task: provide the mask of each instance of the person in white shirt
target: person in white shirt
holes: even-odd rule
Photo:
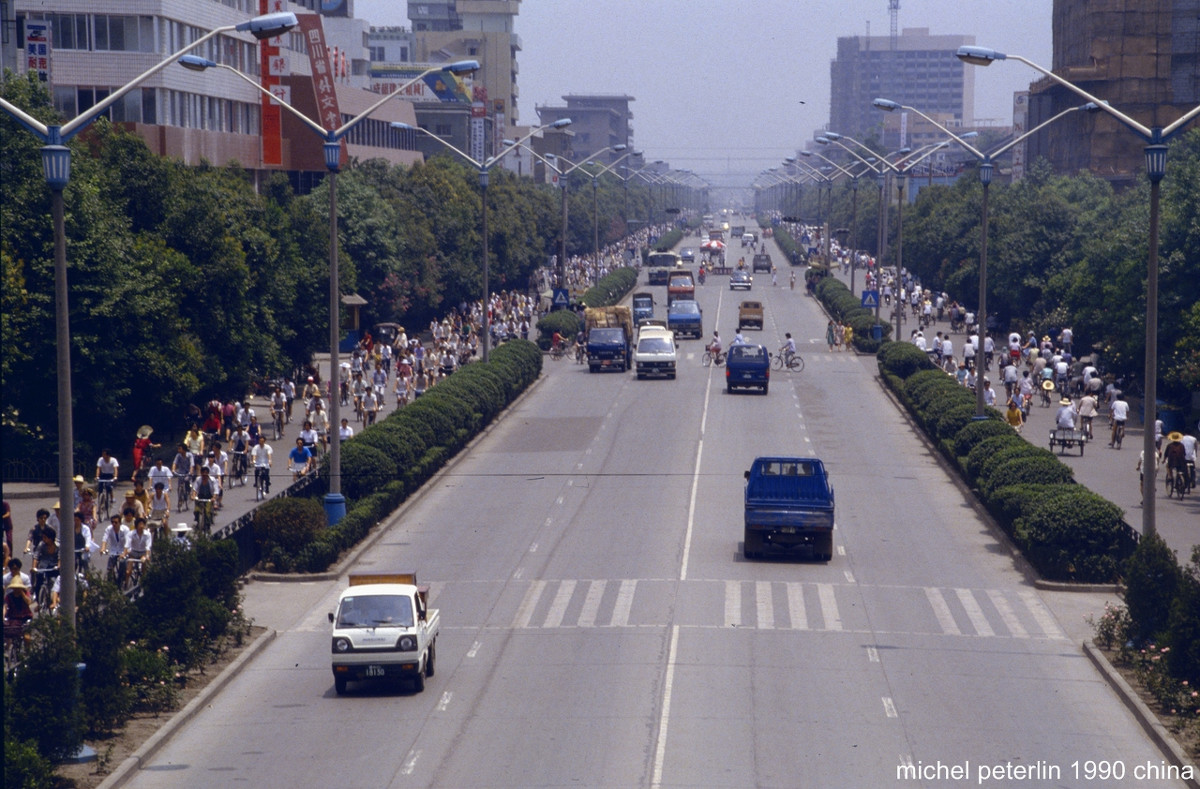
[[[121,553],[120,572],[120,577],[123,583],[126,574],[129,560],[140,561],[144,562],[149,561],[153,539],[152,535],[146,530],[146,520],[142,518],[136,518],[134,529],[127,537],[125,550]]]
[[[162,457],[155,458],[155,464],[147,473],[148,484],[153,491],[158,484],[162,483],[165,494],[169,497],[171,488],[171,480],[174,475],[171,470],[163,465]]]
[[[1123,434],[1124,426],[1128,416],[1129,405],[1119,392],[1114,392],[1115,398],[1110,406],[1110,416],[1112,423],[1112,438],[1107,446],[1111,447],[1120,448],[1120,440],[1118,436],[1118,430]]]
[[[269,493],[270,475],[273,453],[272,447],[266,443],[265,436],[260,435],[258,442],[252,449],[250,457],[254,468],[256,490],[261,482],[263,493]]]
[[[340,441],[348,440],[354,436],[354,429],[350,426],[347,418],[341,418],[341,425],[338,431]]]
[[[125,549],[128,535],[130,531],[128,525],[123,522],[120,516],[113,515],[104,533],[101,543],[101,553],[108,555],[107,569],[110,576],[115,578],[115,574],[120,557]]]

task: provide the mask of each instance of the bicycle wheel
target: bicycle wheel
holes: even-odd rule
[[[797,372],[803,372],[805,365],[804,359],[798,354],[794,354],[789,363],[789,368]]]
[[[706,351],[702,356],[702,365],[706,367],[711,366],[713,359],[712,355],[710,351]]]
[[[775,354],[772,358],[772,367],[776,370],[782,370],[784,365],[783,357]]]

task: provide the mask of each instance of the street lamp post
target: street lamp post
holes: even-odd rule
[[[560,288],[566,288],[566,258],[568,223],[568,206],[567,193],[570,173],[587,163],[588,161],[605,152],[625,150],[627,146],[623,144],[607,146],[591,154],[564,170],[557,167],[552,168],[559,174],[561,194],[561,210],[562,232],[560,246],[558,279]],[[557,158],[567,161],[564,156]]]
[[[607,172],[611,172],[614,167],[622,161],[631,156],[637,156],[637,152],[630,150],[609,164],[602,166],[597,172],[591,173],[593,192],[593,229],[594,251],[594,262],[598,267],[600,262],[598,224],[598,183],[599,177]]]
[[[1146,298],[1147,304],[1145,336],[1146,354],[1144,369],[1145,414],[1144,418],[1143,457],[1152,458],[1155,451],[1153,426],[1156,420],[1157,364],[1158,255],[1160,215],[1160,184],[1165,175],[1167,142],[1200,114],[1199,105],[1166,126],[1147,127],[1049,70],[1025,58],[978,46],[964,46],[957,49],[956,56],[968,64],[986,66],[997,60],[1012,59],[1027,65],[1111,115],[1141,138],[1147,144],[1144,148],[1147,176],[1151,186],[1149,242]],[[1155,509],[1155,485],[1144,485],[1143,490],[1143,536],[1156,534]]]
[[[980,368],[976,373],[976,418],[983,418],[985,411],[985,394],[981,373],[986,363],[982,347],[987,334],[987,278],[989,215],[989,188],[993,174],[993,160],[1013,147],[1065,115],[1080,110],[1094,111],[1100,108],[1095,102],[1067,109],[991,152],[985,154],[966,142],[967,135],[958,135],[916,108],[885,99],[874,99],[874,107],[890,112],[899,109],[909,110],[919,115],[945,133],[972,155],[980,161],[979,176],[982,187],[980,261],[978,293],[978,308],[977,323],[980,328],[979,345],[976,356],[977,364]]]
[[[503,140],[504,148],[498,153],[482,162],[477,160],[442,138],[423,128],[399,122],[390,124],[392,128],[422,133],[437,141],[470,163],[478,170],[482,204],[481,217],[481,253],[483,281],[482,298],[482,361],[487,362],[490,358],[490,271],[489,248],[488,211],[487,192],[491,167],[536,134],[548,128],[563,128],[571,123],[570,118],[562,118],[551,123],[536,127],[516,141]]]
[[[404,94],[406,89],[434,73],[460,74],[479,70],[478,61],[467,60],[427,69],[335,129],[326,129],[274,95],[251,77],[230,66],[195,56],[186,56],[179,61],[186,68],[197,72],[212,68],[220,68],[231,72],[270,98],[322,138],[325,163],[329,173],[329,266],[330,272],[329,305],[330,381],[329,394],[329,489],[324,500],[327,520],[330,525],[336,524],[345,514],[345,499],[341,492],[340,467],[340,399],[338,391],[340,324],[340,289],[337,232],[337,175],[340,169],[341,141],[346,135],[387,101]]]
[[[133,89],[189,51],[222,34],[232,32],[248,32],[259,40],[280,35],[298,24],[295,15],[287,11],[259,16],[241,23],[218,27],[206,33],[138,76],[62,126],[46,125],[1,97],[0,106],[43,143],[42,153],[45,177],[51,193],[54,246],[56,375],[58,430],[58,471],[59,497],[65,516],[60,521],[60,542],[67,546],[74,510],[74,454],[69,311],[69,291],[66,254],[64,191],[70,179],[70,150],[66,145],[69,141]],[[76,579],[74,550],[61,550],[61,611],[63,620],[73,629],[76,615]],[[68,502],[72,502],[71,515],[65,515]]]

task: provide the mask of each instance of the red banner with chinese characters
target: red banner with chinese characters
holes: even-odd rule
[[[262,164],[266,166],[273,165],[282,166],[281,108],[265,95],[261,97],[261,116]],[[261,83],[263,87],[277,96],[281,88],[280,78],[287,71],[286,58],[281,54],[282,36],[260,41],[260,57]],[[263,14],[286,11],[286,0],[259,0],[259,12]]]
[[[335,67],[331,62],[331,51],[325,44],[321,16],[317,14],[298,14],[298,18],[300,30],[306,44],[309,56],[319,124],[327,130],[335,130],[342,125],[341,115],[338,103],[335,85],[336,77]],[[341,151],[340,160],[343,165],[348,161],[345,138],[341,141]]]

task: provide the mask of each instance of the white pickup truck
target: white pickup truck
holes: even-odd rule
[[[332,627],[332,668],[337,695],[345,693],[348,682],[381,678],[411,679],[417,692],[423,691],[426,678],[434,676],[437,638],[440,624],[439,610],[428,608],[428,587],[417,585],[415,573],[350,574],[349,588],[340,594],[337,611],[328,614]]]

